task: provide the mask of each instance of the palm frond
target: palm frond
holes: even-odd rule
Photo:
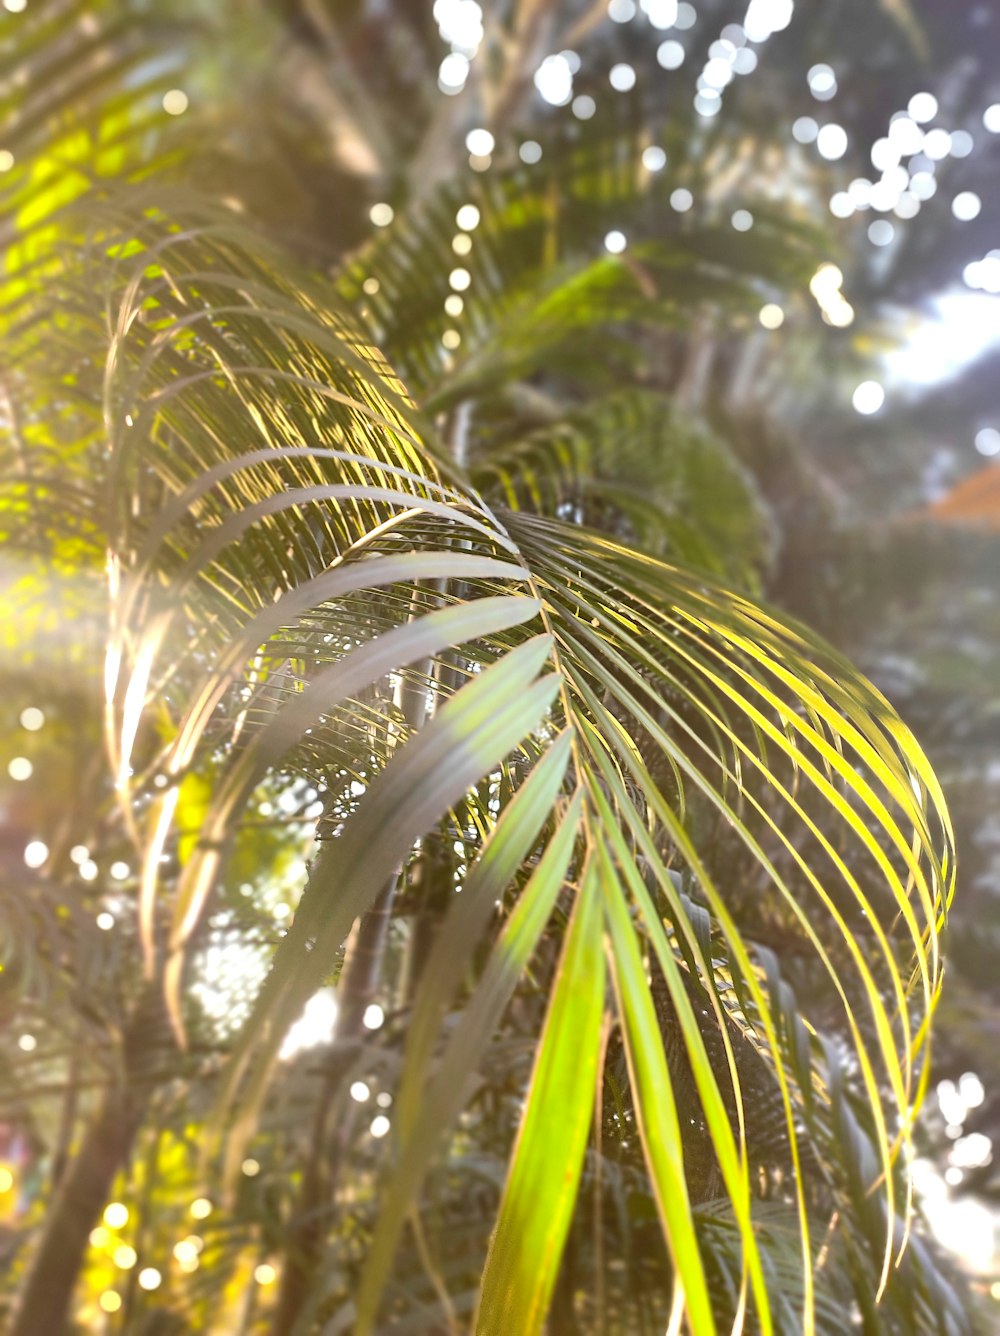
[[[670,185],[644,168],[640,132],[587,141],[544,168],[451,186],[361,249],[335,284],[301,272],[227,216],[145,192],[122,203],[93,184],[151,172],[175,142],[161,124],[169,70],[152,58],[150,26],[54,0],[29,6],[12,49],[29,57],[36,87],[27,103],[3,107],[15,161],[2,214],[16,237],[1,298],[10,358],[11,445],[3,527],[25,602],[47,593],[32,577],[44,560],[107,573],[103,654],[108,795],[142,864],[135,915],[146,971],[165,990],[175,1035],[184,1042],[199,1016],[181,986],[212,915],[229,893],[249,812],[261,785],[305,779],[328,792],[320,849],[250,1017],[233,1044],[211,1123],[226,1134],[229,1178],[276,1091],[275,1065],[285,1033],[312,993],[336,976],[350,929],[444,832],[475,850],[447,888],[430,961],[415,991],[396,1083],[395,1136],[350,1318],[360,1333],[374,1329],[399,1243],[437,1165],[454,1160],[471,1083],[528,970],[549,971],[551,989],[529,1018],[534,1054],[478,1295],[460,1296],[482,1330],[539,1331],[556,1288],[600,1107],[611,1022],[673,1287],[673,1314],[699,1332],[715,1331],[723,1286],[734,1325],[750,1312],[762,1332],[820,1329],[829,1316],[824,1233],[802,1166],[817,1165],[847,1261],[886,1286],[910,1208],[899,1172],[927,1076],[927,1035],[940,984],[939,942],[954,878],[951,829],[938,785],[915,741],[881,696],[811,633],[732,592],[700,566],[743,580],[765,547],[754,496],[727,454],[669,420],[659,395],[622,396],[473,450],[468,473],[438,443],[431,421],[545,372],[579,388],[596,363],[634,365],[636,326],[684,332],[707,306],[750,317],[764,287],[799,278],[812,266],[806,231],[762,210],[753,238],[739,243],[706,212],[697,225],[663,210]],[[755,1179],[755,1135],[766,1117],[786,1163],[797,1286],[779,1275]],[[692,1107],[705,1126],[725,1225],[710,1221],[681,1115]],[[624,258],[601,254],[601,239],[627,207],[636,229]],[[767,937],[776,920],[807,966],[787,978]],[[655,478],[612,453],[624,425],[636,454],[658,442]],[[468,255],[455,260],[453,219],[471,203],[479,219]],[[728,480],[725,518],[702,505],[706,466]],[[459,326],[444,305],[453,268],[469,272]],[[747,884],[724,880],[719,847],[739,849]],[[752,1062],[770,1081],[770,1104],[747,1099]],[[66,210],[87,191],[93,196],[84,223]],[[197,838],[179,827],[185,807],[197,812]]]
[[[656,556],[674,555],[687,563],[751,586],[769,554],[769,536],[763,504],[751,479],[722,440],[682,417],[671,397],[654,391],[633,390],[614,393],[558,422],[484,446],[470,460],[471,477],[488,497],[497,494],[510,507],[566,517],[594,529],[617,534]]]
[[[583,380],[592,391],[595,375],[613,387],[613,364],[635,361],[635,323],[690,331],[705,310],[755,318],[763,291],[779,291],[810,276],[816,231],[762,204],[754,234],[735,241],[731,226],[709,206],[695,218],[671,211],[667,201],[679,182],[697,184],[698,165],[681,161],[668,173],[651,172],[642,160],[649,139],[633,118],[619,125],[613,118],[573,149],[529,168],[518,166],[486,179],[470,173],[465,181],[444,187],[427,204],[405,212],[354,255],[339,284],[342,292],[361,312],[381,349],[430,411],[439,411],[537,371],[542,364]],[[603,240],[627,213],[634,231],[625,255],[606,255]],[[459,228],[459,210],[472,211],[473,227]],[[466,276],[452,293],[448,277],[456,269]],[[445,308],[448,297],[462,299],[457,315]]]
[[[441,930],[452,944],[462,943],[449,918],[473,912],[480,925],[462,944],[469,961],[485,926],[481,909],[503,897],[511,863],[534,843],[543,860],[515,902],[538,930],[555,893],[572,920],[500,1213],[499,1234],[483,1280],[483,1322],[501,1295],[517,1292],[526,1330],[536,1324],[553,1283],[590,1123],[600,1026],[592,1023],[594,930],[602,919],[640,1133],[664,1233],[692,1322],[709,1324],[712,1302],[686,1182],[676,1106],[645,962],[649,953],[666,981],[745,1250],[746,1281],[763,1330],[774,1326],[755,1230],[736,1042],[752,1043],[775,1072],[795,1165],[813,1103],[836,1109],[836,1078],[818,1025],[792,1023],[784,996],[698,848],[697,832],[719,819],[749,851],[839,1000],[853,1078],[872,1120],[872,1150],[856,1188],[884,1197],[883,1273],[888,1276],[900,1210],[892,1165],[908,1134],[929,1017],[940,981],[937,943],[952,878],[947,819],[926,760],[884,701],[813,637],[711,582],[562,521],[491,511],[458,481],[444,483],[398,384],[331,307],[268,275],[267,262],[225,227],[193,234],[147,221],[134,232],[132,257],[116,255],[110,293],[118,296],[105,401],[113,447],[105,471],[113,492],[137,497],[129,516],[111,511],[113,637],[110,643],[111,744],[120,790],[132,807],[148,792],[146,911],[170,894],[163,928],[175,1017],[185,953],[226,866],[226,850],[254,784],[323,713],[421,660],[448,654],[458,679],[422,676],[434,706],[417,735],[387,740],[367,791],[322,851],[233,1060],[225,1102],[242,1089],[242,1126],[248,1130],[285,1028],[333,968],[342,938],[419,841],[503,761],[521,787],[560,740],[558,817],[547,831],[520,831],[517,802],[478,816],[491,835]],[[450,1087],[426,1086],[423,1108],[398,1126],[405,1185],[389,1192],[360,1294],[359,1331],[371,1322],[399,1229],[456,1109],[453,1092],[477,1061],[477,1038],[499,1022],[514,974],[497,937],[498,975],[441,1057]],[[363,593],[377,624],[314,680],[306,662],[276,694],[271,716],[243,734],[241,694],[251,680],[270,680],[308,624],[337,626],[344,600]],[[156,878],[179,780],[208,765],[217,776],[200,843],[172,888]],[[166,743],[145,768],[129,776],[145,713],[166,689],[174,706]],[[552,1229],[541,1261],[521,1228],[528,1194],[553,1194]],[[713,1070],[687,985],[693,982],[714,1017],[727,1055],[724,1070]],[[553,1081],[580,1129],[572,1142],[533,1112]],[[814,1244],[800,1176],[796,1178],[806,1312],[812,1308]],[[672,874],[681,869],[719,934],[712,958]],[[425,1037],[410,1052],[403,1083],[416,1093],[435,1069]],[[838,850],[823,832],[822,810],[835,812],[847,842]],[[290,544],[287,514],[311,540]],[[532,1298],[517,1277],[536,1275]],[[566,1025],[576,1036],[568,1068]]]

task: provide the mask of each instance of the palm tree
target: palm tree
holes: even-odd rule
[[[14,1332],[62,1331],[78,1279],[132,1330],[166,1294],[160,1317],[208,1325],[221,1306],[241,1330],[584,1331],[841,1331],[851,1304],[869,1331],[969,1330],[960,1300],[923,1241],[912,1233],[906,1164],[941,974],[939,942],[954,877],[949,820],[933,771],[886,700],[817,636],[755,601],[768,553],[766,512],[731,447],[697,418],[716,310],[748,332],[763,289],[777,291],[812,271],[814,231],[774,210],[744,247],[708,213],[659,228],[618,256],[594,245],[623,216],[640,236],[671,190],[643,160],[649,132],[634,107],[537,163],[427,184],[393,222],[323,267],[269,240],[244,198],[185,189],[195,132],[154,112],[170,85],[146,19],[34,4],[10,41],[36,77],[33,114],[14,112],[4,311],[8,455],[3,516],[17,630],[29,649],[11,670],[11,698],[53,716],[39,735],[38,776],[66,772],[70,735],[88,761],[61,789],[29,791],[6,840],[17,866],[5,1003],[33,1039],[11,1053],[29,1102],[5,1115],[60,1151],[26,1225]],[[322,1047],[294,1058],[285,1040],[304,1007],[335,986],[337,1029]],[[212,970],[233,943],[246,1003]],[[707,159],[694,136],[676,171],[693,184]],[[131,1243],[105,1207],[121,1187]],[[61,134],[67,106],[96,127]],[[86,40],[67,50],[68,17]]]

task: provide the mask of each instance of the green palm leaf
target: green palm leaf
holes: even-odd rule
[[[172,952],[166,976],[177,1019],[185,951],[225,870],[226,849],[259,776],[296,756],[296,738],[328,711],[356,699],[423,659],[452,669],[410,676],[429,695],[430,722],[408,738],[375,701],[376,779],[318,858],[298,912],[237,1048],[223,1100],[240,1096],[243,1134],[267,1091],[271,1060],[302,1003],[332,970],[345,932],[424,837],[501,762],[519,790],[558,744],[565,815],[546,829],[508,827],[508,809],[478,808],[482,829],[496,828],[498,862],[470,874],[464,891],[492,903],[533,844],[542,857],[523,904],[551,906],[563,878],[579,888],[483,1288],[483,1321],[504,1304],[515,1330],[538,1330],[575,1198],[593,1100],[604,993],[594,955],[600,902],[638,1126],[684,1306],[697,1331],[714,1321],[694,1214],[684,1203],[685,1161],[671,1094],[679,1077],[662,1050],[648,973],[651,952],[670,989],[745,1249],[746,1278],[762,1330],[774,1322],[755,1235],[736,1045],[751,1042],[776,1075],[793,1162],[805,1137],[815,1141],[845,1202],[875,1192],[885,1199],[882,1252],[889,1268],[899,1212],[892,1166],[910,1126],[927,1023],[940,984],[937,945],[952,876],[947,819],[924,757],[885,703],[814,638],[709,581],[562,522],[490,511],[459,482],[445,486],[398,386],[342,319],[300,287],[269,281],[269,259],[224,230],[157,233],[148,223],[149,252],[116,261],[119,301],[106,401],[114,428],[109,480],[120,492],[145,475],[139,511],[113,521],[112,745],[122,793],[131,802],[208,765],[218,776],[202,844],[174,887],[158,887],[154,870],[170,833],[166,801],[147,852],[147,898],[170,895],[172,929],[150,908],[153,937]],[[837,1112],[836,1086],[817,1022],[795,1027],[731,886],[718,885],[699,846],[719,820],[748,849],[838,998],[871,1121],[870,1165],[852,1186],[837,1180],[837,1142],[805,1117],[810,1104]],[[423,1119],[410,1112],[400,1122],[404,1184],[386,1199],[397,1218],[370,1263],[384,1274],[399,1221],[412,1205],[429,1151]],[[408,1109],[430,1073],[430,1116],[445,1128],[459,1112],[424,1036],[407,1055]],[[472,1039],[499,1023],[513,975],[499,936],[497,984],[488,984],[451,1071],[469,1070]],[[128,775],[146,711],[168,680],[175,711],[168,741],[152,765]],[[528,1193],[554,1194],[540,1254],[526,1253],[519,1232]],[[693,986],[730,1050],[725,1068],[712,1070],[685,988]],[[806,1326],[811,1322],[813,1239],[801,1180],[797,1180]],[[251,678],[274,681],[272,712],[248,723],[238,700]],[[676,888],[679,868],[717,932],[710,959],[698,918]],[[344,636],[325,676],[313,670],[317,634]],[[447,938],[470,965],[486,924],[476,908],[471,939]],[[846,845],[838,851],[823,833],[822,809],[837,815]],[[539,1112],[553,1091],[563,1100],[560,1124]],[[373,1270],[362,1321],[369,1321],[379,1286]],[[409,1141],[418,1149],[417,1173],[405,1169]],[[191,645],[179,643],[183,626],[200,628]],[[425,1037],[442,1002],[426,1011]]]

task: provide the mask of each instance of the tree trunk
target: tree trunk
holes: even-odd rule
[[[121,1089],[112,1089],[105,1096],[77,1154],[64,1175],[48,1217],[45,1230],[22,1293],[10,1336],[60,1336],[66,1329],[70,1301],[88,1244],[89,1234],[98,1221],[117,1174],[126,1161],[143,1109]]]
[[[104,1093],[77,1152],[63,1172],[17,1304],[9,1336],[62,1336],[67,1329],[69,1308],[88,1245],[90,1232],[98,1223],[119,1172],[126,1166],[134,1139],[147,1111],[153,1088],[150,1067],[163,1052],[157,1040],[165,1029],[159,985],[153,983],[145,992],[125,1032],[123,1071],[119,1079]]]
[[[337,1102],[345,1078],[355,1061],[364,1031],[363,1013],[374,997],[379,978],[397,880],[394,876],[365,915],[359,920],[347,951],[338,992],[340,1008],[337,1024],[337,1043],[328,1060],[312,1135],[312,1147],[305,1171],[286,1250],[279,1298],[271,1329],[275,1336],[286,1336],[294,1330],[321,1256],[328,1223],[327,1215],[345,1144],[343,1125],[331,1131],[328,1127],[329,1116]]]

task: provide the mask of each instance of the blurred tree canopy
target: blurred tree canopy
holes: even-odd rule
[[[996,1053],[1000,655],[996,221],[1000,200],[1000,13],[978,0],[610,0],[242,0],[5,0],[0,20],[0,166],[5,694],[0,907],[0,1239],[3,1311],[14,1333],[568,1332],[985,1333],[995,1325]],[[950,318],[922,362],[905,353]]]

